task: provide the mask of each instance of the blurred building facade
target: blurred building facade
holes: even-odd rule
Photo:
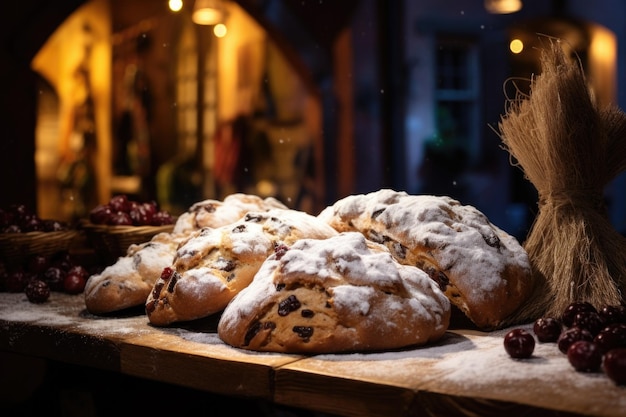
[[[0,192],[0,206],[18,202],[35,206],[44,217],[82,216],[94,201],[103,201],[115,193],[127,193],[142,199],[153,199],[176,212],[203,198],[219,198],[236,191],[276,196],[288,205],[314,213],[342,196],[385,188],[452,196],[483,211],[494,223],[523,239],[537,208],[535,190],[511,164],[494,129],[504,112],[509,79],[527,80],[539,72],[538,51],[550,37],[562,38],[584,65],[592,89],[601,103],[626,106],[626,88],[620,78],[626,63],[626,6],[622,1],[522,0],[520,10],[510,13],[494,13],[488,0],[410,1],[356,0],[333,2],[277,0],[224,1],[223,23],[228,33],[218,37],[210,26],[196,25],[191,19],[194,1],[183,1],[183,9],[174,13],[166,0],[63,0],[50,7],[45,1],[24,0],[3,13],[1,74],[5,90],[0,118],[2,125],[0,174],[4,178]],[[619,231],[626,232],[625,181],[621,176],[605,190],[611,219]],[[513,53],[510,44],[515,39],[525,44],[521,52]],[[81,209],[75,200],[88,198],[79,193],[90,191],[91,199]],[[91,161],[86,172],[78,162]]]

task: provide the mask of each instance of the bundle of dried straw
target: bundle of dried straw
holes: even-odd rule
[[[592,98],[580,63],[567,57],[560,42],[555,40],[541,54],[542,73],[531,81],[531,93],[527,96],[519,94],[507,103],[506,113],[498,124],[500,138],[511,156],[512,164],[518,165],[536,188],[539,196],[539,211],[523,245],[531,261],[535,286],[534,294],[510,321],[529,321],[545,315],[558,317],[572,301],[587,301],[599,307],[608,304],[620,304],[626,287],[626,239],[613,228],[608,217],[604,199],[604,189],[618,174],[626,169],[626,116],[620,109],[613,107],[599,109]]]

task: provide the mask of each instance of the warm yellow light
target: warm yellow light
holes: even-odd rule
[[[218,0],[196,0],[192,16],[192,21],[197,24],[204,25],[215,25],[221,22],[224,16],[224,11],[221,2]]]
[[[510,43],[510,49],[513,53],[517,54],[521,53],[524,47],[524,46],[523,42],[519,39],[513,39]]]
[[[213,29],[214,35],[219,38],[220,38],[224,37],[227,33],[227,29],[226,25],[220,23],[216,25],[215,25]]]
[[[183,1],[181,0],[169,0],[168,3],[169,9],[174,12],[177,12],[181,10],[183,6]]]
[[[522,0],[485,0],[484,3],[486,9],[489,13],[498,14],[508,14],[516,12],[522,9]]]

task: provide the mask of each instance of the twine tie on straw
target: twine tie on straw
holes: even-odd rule
[[[540,208],[550,206],[554,209],[564,209],[568,208],[578,210],[592,210],[602,212],[606,212],[606,203],[603,194],[595,190],[583,189],[574,190],[575,189],[554,191],[540,194],[538,204]]]

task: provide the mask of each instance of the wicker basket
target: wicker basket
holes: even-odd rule
[[[0,233],[0,260],[7,265],[19,265],[24,263],[30,256],[35,254],[47,256],[51,256],[57,253],[68,250],[78,233],[76,230],[68,230],[64,231],[44,232],[12,233]]]
[[[174,226],[173,224],[161,226],[118,226],[100,225],[87,222],[82,222],[81,227],[85,232],[87,239],[103,262],[110,264],[114,262],[120,257],[126,255],[129,246],[150,241],[152,237],[159,233],[165,232],[169,233],[173,231]]]

